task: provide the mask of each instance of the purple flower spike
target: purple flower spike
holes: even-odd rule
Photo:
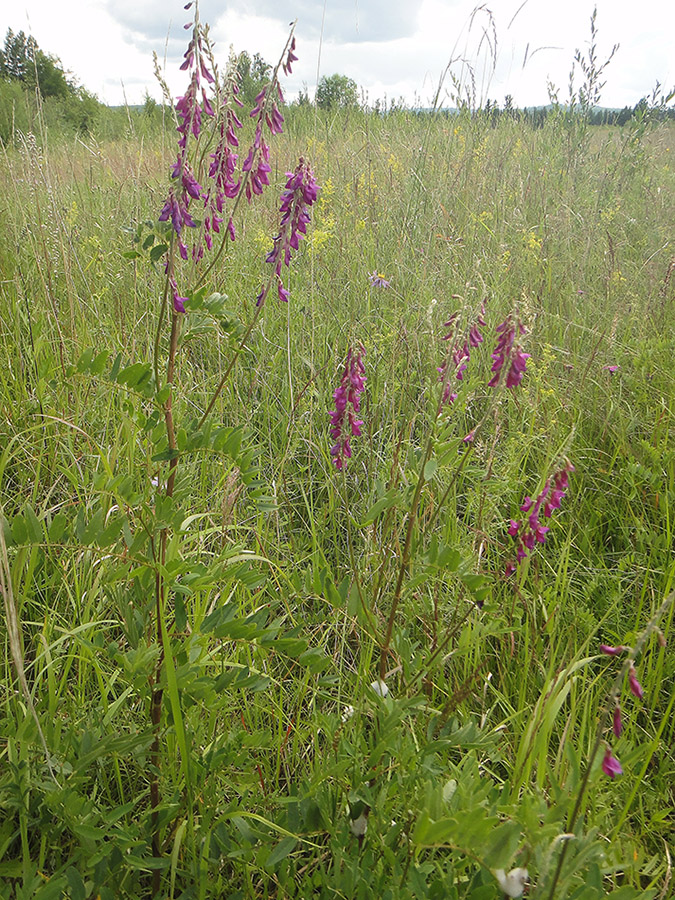
[[[440,381],[444,382],[445,386],[441,403],[452,403],[459,396],[451,389],[450,373],[454,372],[455,380],[463,381],[471,355],[471,348],[477,347],[484,341],[478,326],[484,327],[485,321],[483,317],[485,309],[485,303],[483,302],[480,313],[469,327],[468,334],[464,336],[455,334],[456,321],[459,311],[454,312],[443,326],[448,331],[441,340],[448,341],[454,338],[453,343],[441,365],[437,367]],[[372,285],[376,283],[374,279],[383,277],[374,273],[370,276]],[[466,443],[473,439],[473,431],[463,439]],[[450,360],[452,361],[452,367],[448,373]]]
[[[641,685],[637,678],[634,666],[631,664],[628,677],[630,689],[634,696],[641,700],[643,699],[643,690]]]
[[[296,42],[295,37],[293,37],[290,45],[288,53],[285,60],[283,64],[283,70],[286,75],[292,74],[292,63],[299,58],[293,53],[296,47]]]
[[[623,729],[621,715],[621,710],[617,701],[613,714],[613,729],[614,735],[618,738],[621,734]]]
[[[525,497],[519,509],[528,516],[523,522],[513,519],[509,520],[508,534],[516,539],[517,545],[516,555],[518,565],[522,562],[534,548],[537,543],[544,544],[550,528],[542,524],[539,517],[542,510],[545,517],[550,517],[554,509],[557,509],[568,485],[568,474],[575,469],[567,459],[564,464],[552,477],[547,479],[541,491],[534,501],[529,495]]]
[[[362,345],[356,357],[351,349],[349,349],[343,374],[339,385],[333,395],[335,403],[335,410],[329,413],[331,421],[330,437],[337,442],[332,446],[330,453],[337,469],[341,470],[344,466],[344,460],[352,456],[350,437],[361,435],[362,420],[357,419],[355,414],[360,411],[360,398],[365,386],[365,368],[363,362],[365,351]],[[349,433],[346,432],[349,425]]]
[[[300,241],[306,234],[307,226],[311,219],[309,209],[318,196],[319,187],[314,178],[312,170],[302,157],[294,172],[286,172],[287,180],[281,199],[280,211],[281,215],[279,232],[273,240],[273,247],[266,257],[266,262],[272,264],[280,286],[279,297],[284,300],[288,300],[288,293],[281,284],[282,265],[289,267],[293,250],[297,251]],[[269,151],[263,141],[261,158],[269,172],[269,167],[264,160]]]
[[[526,362],[530,355],[523,352],[521,346],[515,344],[516,336],[525,334],[525,330],[521,323],[509,314],[505,320],[496,327],[498,338],[492,355],[493,363],[491,370],[494,374],[488,383],[489,387],[495,387],[501,382],[504,370],[506,372],[506,385],[508,389],[513,389],[520,385],[526,368]]]
[[[613,780],[617,775],[621,775],[623,772],[620,762],[612,755],[609,747],[607,747],[602,763],[602,769],[605,774]]]

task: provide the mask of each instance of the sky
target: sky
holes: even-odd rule
[[[665,91],[675,87],[675,2],[668,0],[566,0],[562,3],[540,0],[402,0],[200,0],[200,20],[209,23],[218,61],[225,65],[230,50],[259,52],[267,62],[275,64],[285,44],[289,23],[296,20],[297,62],[283,86],[288,99],[294,99],[301,89],[312,95],[319,77],[339,73],[354,79],[371,105],[377,100],[403,98],[407,105],[431,106],[442,79],[440,99],[445,106],[454,106],[452,94],[458,84],[464,95],[469,90],[476,104],[495,99],[501,106],[509,93],[518,107],[548,104],[548,83],[557,87],[561,102],[567,98],[570,72],[576,48],[586,55],[590,45],[590,17],[597,5],[597,60],[603,64],[616,44],[620,45],[603,76],[602,105],[612,107],[631,105],[652,92],[658,79]],[[33,34],[42,50],[60,57],[63,67],[100,100],[111,105],[142,103],[146,92],[158,99],[162,96],[153,74],[153,51],[157,53],[174,96],[182,94],[186,85],[179,67],[189,34],[182,26],[192,17],[178,0],[17,0],[0,4],[0,41],[9,29]]]

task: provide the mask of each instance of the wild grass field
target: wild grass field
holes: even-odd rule
[[[173,208],[161,223],[176,159],[175,126],[143,132],[131,117],[125,138],[113,142],[40,132],[15,135],[0,156],[0,477],[2,625],[0,756],[0,895],[9,898],[472,898],[667,898],[673,895],[675,750],[672,633],[674,576],[675,126],[645,116],[622,127],[593,128],[562,107],[537,128],[514,116],[338,113],[286,108],[283,133],[270,135],[269,185],[249,203],[229,198],[237,240],[220,242],[229,213],[201,262],[189,251],[203,233],[204,203],[183,193],[196,223],[177,232]],[[207,127],[187,142],[193,176],[204,186],[218,133]],[[289,178],[303,158],[321,190],[309,196]],[[272,247],[290,248],[280,299]],[[255,122],[242,115],[239,168],[254,137]],[[286,186],[293,222],[279,230],[280,195]],[[312,212],[305,239],[291,241],[303,209]]]

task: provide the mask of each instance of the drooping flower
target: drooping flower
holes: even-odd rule
[[[388,288],[391,286],[391,282],[387,280],[384,274],[375,271],[369,274],[369,282],[372,287],[384,288]]]
[[[169,275],[169,282],[172,290],[174,309],[176,313],[184,313],[186,312],[184,304],[188,298],[179,296],[179,293],[176,281],[174,275]]]
[[[252,118],[257,119],[254,140],[242,166],[242,170],[246,174],[244,192],[249,204],[254,194],[261,195],[264,186],[269,184],[268,176],[271,171],[269,160],[270,150],[263,137],[263,125],[265,124],[272,135],[282,133],[284,119],[277,104],[277,100],[283,105],[284,99],[280,84],[276,81],[265,85],[256,96],[254,106],[249,115]],[[277,99],[272,99],[275,92]]]
[[[292,63],[299,58],[293,53],[296,47],[296,41],[293,35],[289,49],[287,55],[283,64],[283,70],[286,75],[292,74]]]
[[[641,700],[643,699],[643,690],[641,685],[637,678],[634,666],[631,663],[628,676],[629,687],[634,696]]]
[[[601,652],[607,655],[613,656],[617,656],[622,654],[627,648],[621,645],[617,646],[613,646],[604,644],[600,644],[600,648]]]
[[[620,763],[617,758],[612,755],[611,750],[607,745],[602,764],[602,769],[605,774],[612,779],[619,775],[623,774],[623,770]]]
[[[350,440],[355,436],[360,436],[363,423],[356,415],[360,410],[360,398],[365,386],[365,368],[363,362],[365,351],[362,345],[356,355],[349,349],[344,370],[339,385],[333,395],[335,410],[329,413],[331,421],[330,436],[335,442],[330,451],[334,464],[338,470],[343,469],[345,459],[351,458],[352,452]]]

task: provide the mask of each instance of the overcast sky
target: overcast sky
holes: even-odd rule
[[[297,53],[299,60],[284,87],[290,100],[305,86],[311,97],[319,75],[346,74],[367,92],[369,103],[385,96],[429,107],[440,77],[452,59],[454,76],[464,85],[470,82],[468,63],[474,74],[476,100],[503,100],[508,92],[519,107],[548,103],[547,81],[559,87],[561,101],[567,96],[569,75],[575,49],[588,50],[591,11],[597,5],[598,59],[604,61],[615,43],[621,45],[607,71],[601,104],[608,106],[632,105],[654,88],[657,79],[666,90],[675,86],[675,1],[667,0],[564,0],[497,0],[478,6],[476,0],[247,0],[245,0],[201,0],[201,21],[210,23],[218,59],[225,63],[231,44],[236,51],[260,52],[267,61],[275,63],[283,47],[289,23],[297,19]],[[3,39],[8,28],[32,33],[43,51],[55,54],[86,88],[108,104],[141,103],[146,91],[160,98],[153,76],[152,51],[166,64],[166,78],[177,96],[185,87],[184,75],[177,70],[190,32],[182,30],[190,15],[174,0],[18,0],[0,4],[0,28]]]

